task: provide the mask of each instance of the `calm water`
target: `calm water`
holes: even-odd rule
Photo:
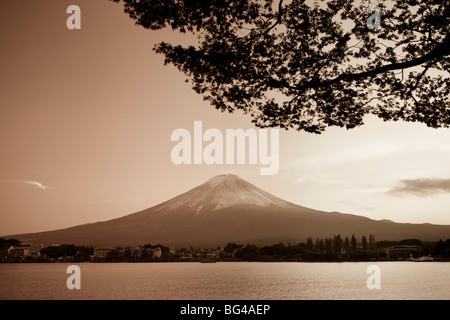
[[[255,299],[267,300],[334,299],[450,299],[450,263],[427,262],[423,263],[407,262],[353,263],[261,263],[229,262],[212,264],[192,263],[83,263],[77,264],[81,269],[81,290],[67,290],[66,281],[70,275],[65,273],[69,264],[0,264],[0,299],[99,299],[202,300],[232,300]],[[366,273],[367,267],[372,264],[379,266],[381,270],[381,290],[368,290],[366,283],[370,274]]]

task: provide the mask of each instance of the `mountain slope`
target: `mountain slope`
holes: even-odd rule
[[[377,240],[397,240],[409,238],[415,238],[432,241],[450,238],[450,226],[423,224],[405,224],[388,221],[376,221],[365,217],[335,212],[324,212],[310,209],[280,199],[233,175],[220,175],[185,193],[151,208],[116,219],[47,232],[9,236],[26,242],[50,244],[55,243],[64,243],[80,245],[114,245],[119,246],[160,243],[168,246],[183,247],[191,246],[202,247],[211,247],[222,246],[229,242],[260,245],[287,242],[305,241],[307,237],[331,237],[336,234],[347,236],[354,234],[358,236],[374,234]]]

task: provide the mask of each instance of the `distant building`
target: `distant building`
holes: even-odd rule
[[[8,250],[8,257],[11,258],[15,259],[20,258],[24,258],[28,256],[31,256],[30,251],[28,246],[11,246]]]
[[[390,259],[405,259],[410,258],[411,255],[415,255],[416,254],[420,251],[420,247],[416,245],[395,245],[397,246],[393,246],[386,248],[387,258]]]
[[[109,246],[105,246],[103,247],[95,247],[94,250],[94,258],[106,258],[108,253],[114,250],[116,248]]]
[[[179,258],[183,260],[189,260],[193,259],[193,255],[192,253],[184,252],[180,252],[180,254]]]
[[[43,248],[43,244],[22,243],[15,246],[11,246],[8,250],[8,257],[13,259],[29,257],[33,257],[35,258],[40,256],[40,252]]]
[[[40,256],[40,252],[44,247],[44,245],[42,244],[31,244],[30,249],[30,253],[32,257],[38,257]]]
[[[155,248],[151,248],[150,247],[149,252],[151,256],[151,258],[161,258],[162,252],[161,248],[159,247]]]

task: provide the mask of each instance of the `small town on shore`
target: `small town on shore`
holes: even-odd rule
[[[144,245],[123,247],[103,246],[78,246],[71,244],[54,244],[44,247],[44,244],[23,243],[15,239],[0,239],[0,261],[5,263],[34,262],[207,262],[244,261],[267,262],[328,262],[351,261],[450,261],[450,239],[433,242],[423,242],[418,239],[409,239],[398,241],[376,241],[374,236],[370,235],[368,239],[364,236],[358,239],[354,236],[343,239],[339,234],[331,238],[318,239],[314,241],[310,236],[306,242],[291,243],[285,244],[281,243],[260,247],[249,244],[245,245],[232,243],[228,243],[224,247],[208,248],[196,248],[192,247],[176,249],[159,244],[155,245],[148,244]]]

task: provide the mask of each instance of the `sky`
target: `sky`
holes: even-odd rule
[[[231,114],[217,111],[192,90],[184,75],[171,65],[164,66],[164,59],[151,49],[160,41],[184,42],[179,36],[169,31],[150,31],[136,25],[123,11],[122,5],[105,0],[16,0],[0,1],[0,235],[5,235],[52,230],[116,218],[151,207],[189,190],[219,174],[232,173],[285,200],[318,210],[351,213],[378,220],[387,219],[398,222],[450,224],[450,129],[431,129],[422,124],[383,121],[373,117],[366,117],[364,126],[350,130],[332,127],[320,135],[294,131],[280,131],[279,169],[276,175],[260,175],[260,165],[201,164],[175,165],[171,160],[171,150],[178,143],[171,141],[171,132],[182,127],[194,133],[194,121],[202,121],[203,129],[254,129],[249,117],[238,112]],[[81,30],[70,30],[66,27],[67,7],[74,4],[81,8]]]

